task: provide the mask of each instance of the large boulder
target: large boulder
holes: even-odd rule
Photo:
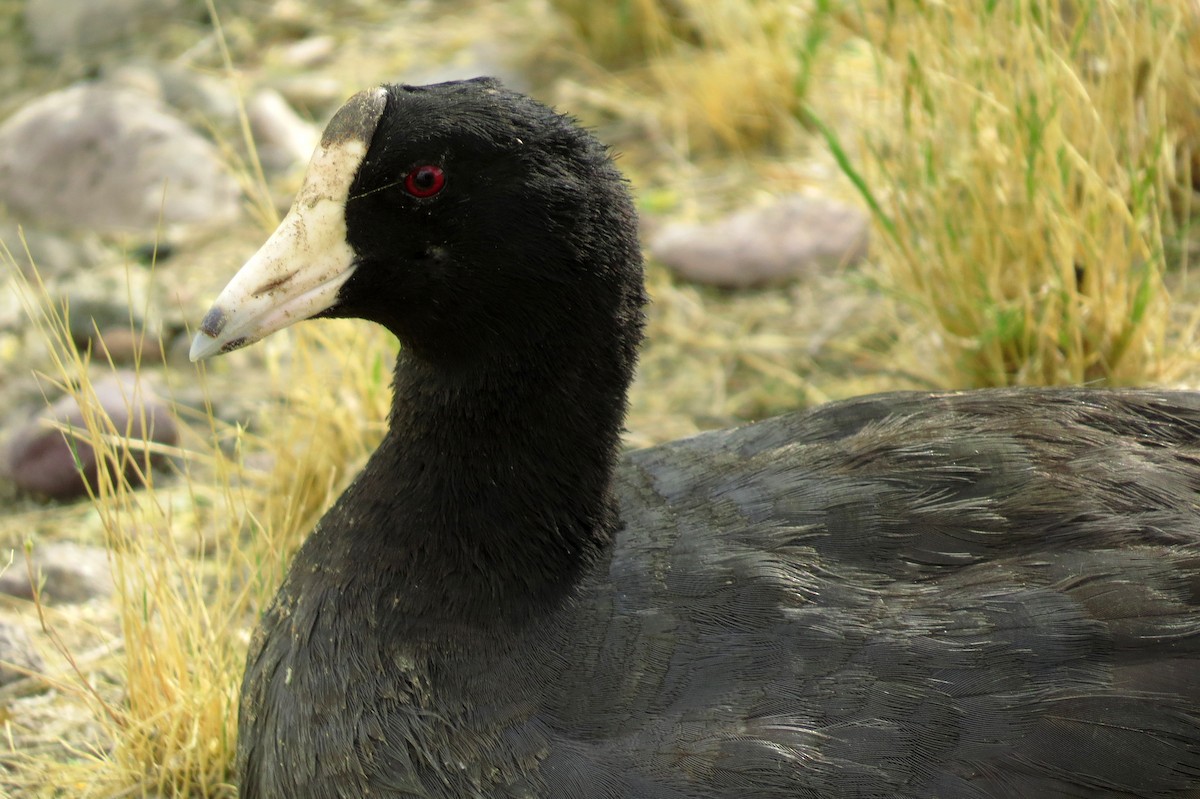
[[[216,224],[232,220],[240,212],[240,188],[224,165],[215,146],[154,99],[136,91],[97,84],[81,84],[47,95],[26,105],[0,125],[0,202],[18,217],[54,228],[152,233],[159,224]]]

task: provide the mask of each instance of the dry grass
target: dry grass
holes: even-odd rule
[[[682,153],[697,154],[714,151],[760,152],[765,149],[785,150],[802,142],[805,135],[797,117],[811,85],[812,64],[826,31],[830,2],[797,3],[790,0],[622,0],[614,5],[583,0],[551,0],[573,35],[572,51],[581,54],[592,98],[618,115],[622,107],[638,108],[655,119],[652,124]]]
[[[1170,299],[1163,285],[1166,246],[1175,235],[1172,202],[1191,195],[1191,176],[1176,167],[1189,163],[1200,93],[1200,10],[1189,0],[1120,3],[1043,1],[1034,3],[892,4],[843,16],[874,52],[884,103],[873,110],[883,124],[863,125],[865,163],[859,171],[845,155],[845,164],[873,210],[879,231],[877,256],[890,278],[888,285],[934,333],[929,343],[941,381],[957,386],[1102,383],[1124,385],[1161,381],[1173,373],[1166,343]],[[827,131],[834,149],[841,148],[836,136]]]
[[[1167,330],[1173,319],[1163,277],[1168,267],[1186,267],[1195,165],[1200,164],[1200,9],[1193,0],[1140,0],[1130,3],[1041,0],[1033,3],[701,2],[670,0],[627,2],[617,14],[574,0],[555,0],[578,44],[591,90],[571,97],[605,115],[629,114],[667,152],[689,159],[775,147],[794,152],[808,142],[801,120],[820,131],[875,214],[881,286],[932,332],[922,346],[923,376],[935,384],[959,387],[1022,384],[1137,384],[1177,378],[1191,334]],[[868,89],[834,80],[830,65],[853,57],[865,52],[864,72],[878,78]]]
[[[552,0],[552,5],[568,24],[587,54],[599,64],[613,71],[642,63],[673,50],[682,43],[698,45],[704,34],[691,17],[696,6],[672,0],[624,0],[603,4],[581,0]]]
[[[389,398],[390,340],[355,325],[331,324],[293,333],[287,364],[275,350],[266,363],[276,383],[300,385],[258,419],[258,435],[218,423],[206,409],[177,409],[207,434],[187,436],[179,448],[157,447],[115,428],[99,409],[91,384],[113,366],[93,363],[72,345],[67,315],[52,305],[37,285],[25,285],[30,317],[49,347],[52,367],[45,379],[74,396],[84,410],[86,429],[68,432],[96,448],[105,467],[92,503],[103,529],[114,572],[119,630],[91,632],[103,641],[100,658],[79,658],[65,645],[57,646],[60,670],[40,679],[63,693],[65,703],[78,705],[99,727],[92,748],[67,740],[34,742],[29,739],[5,758],[16,771],[7,784],[26,795],[97,797],[136,795],[232,797],[230,778],[236,728],[237,693],[250,626],[276,588],[292,552],[378,441]],[[166,482],[145,456],[151,449],[171,457],[179,476]],[[247,470],[242,461],[246,452],[271,452],[273,463],[266,471]],[[133,461],[147,486],[135,490],[124,480],[121,467]],[[52,641],[61,641],[56,614],[48,612],[42,625]],[[355,353],[334,364],[327,353]],[[340,388],[329,392],[327,379]]]
[[[86,705],[113,748],[73,752],[73,757],[12,754],[17,771],[13,784],[36,795],[53,786],[80,796],[112,796],[120,787],[140,786],[166,792],[193,785],[204,795],[216,795],[215,786],[223,781],[232,737],[229,721],[233,700],[223,673],[237,667],[237,659],[219,643],[229,641],[246,612],[238,529],[245,516],[245,494],[238,489],[240,468],[214,445],[202,454],[191,441],[187,449],[169,453],[183,458],[186,479],[175,487],[158,489],[159,473],[146,458],[148,443],[128,437],[130,430],[116,430],[98,407],[91,376],[102,370],[72,346],[67,310],[52,306],[40,285],[24,285],[30,318],[48,347],[52,367],[45,379],[76,398],[84,412],[85,428],[68,434],[92,445],[101,457],[101,477],[92,505],[100,519],[113,564],[120,626],[106,643],[113,655],[93,662],[79,662],[71,651],[59,646],[64,671],[49,680],[74,701]],[[116,466],[134,462],[148,487],[133,491]],[[199,460],[217,478],[210,487],[191,478],[191,468]],[[53,620],[43,617],[43,628],[53,641],[61,638]],[[114,684],[109,669],[120,671]]]
[[[43,284],[19,279],[22,301],[49,358],[46,384],[75,398],[83,411],[86,429],[63,432],[94,447],[101,465],[99,487],[90,497],[113,565],[118,628],[89,630],[89,640],[105,639],[93,656],[79,658],[56,625],[70,622],[34,600],[42,628],[56,651],[57,672],[29,678],[62,693],[57,714],[90,719],[91,731],[75,740],[48,726],[45,736],[22,734],[19,748],[10,725],[7,786],[28,796],[114,797],[131,795],[232,797],[238,692],[250,630],[277,587],[294,550],[378,442],[388,405],[393,341],[383,333],[343,322],[290,331],[271,347],[259,369],[269,375],[279,397],[255,421],[256,434],[216,421],[203,368],[175,377],[204,383],[204,408],[175,408],[190,423],[180,447],[162,448],[116,428],[99,408],[92,383],[117,366],[97,362],[74,346],[68,308],[57,306]],[[240,162],[255,216],[270,223],[275,216],[243,114],[248,160]],[[149,453],[170,456],[176,480],[158,481]],[[246,453],[267,457],[271,467],[256,472],[243,465]],[[123,473],[130,462],[144,487],[132,487]],[[8,248],[3,253],[11,274],[22,274]],[[138,356],[134,367],[140,381],[143,370]],[[131,409],[138,406],[136,394],[127,399]],[[224,362],[217,369],[246,368]],[[210,4],[219,37],[222,29]]]

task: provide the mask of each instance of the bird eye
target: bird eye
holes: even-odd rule
[[[445,184],[445,175],[443,169],[435,165],[422,165],[413,169],[406,174],[404,180],[404,188],[410,195],[420,198],[430,197],[441,191]]]

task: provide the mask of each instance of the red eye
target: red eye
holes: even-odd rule
[[[420,198],[430,197],[441,191],[445,184],[445,174],[441,167],[434,165],[423,165],[415,168],[405,175],[404,182],[405,190],[413,196]]]

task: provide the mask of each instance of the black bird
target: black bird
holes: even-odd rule
[[[400,338],[389,432],[362,472],[303,545],[251,643],[240,704],[238,763],[243,799],[331,799],[335,797],[551,797],[567,799],[793,799],[815,797],[1200,797],[1200,394],[1162,391],[1017,390],[873,395],[621,456],[618,441],[643,324],[644,288],[635,214],[626,185],[603,146],[567,118],[488,79],[425,86],[392,85],[356,94],[329,123],[291,214],[221,294],[194,341],[193,359],[239,347],[304,317],[355,316],[383,324]]]

